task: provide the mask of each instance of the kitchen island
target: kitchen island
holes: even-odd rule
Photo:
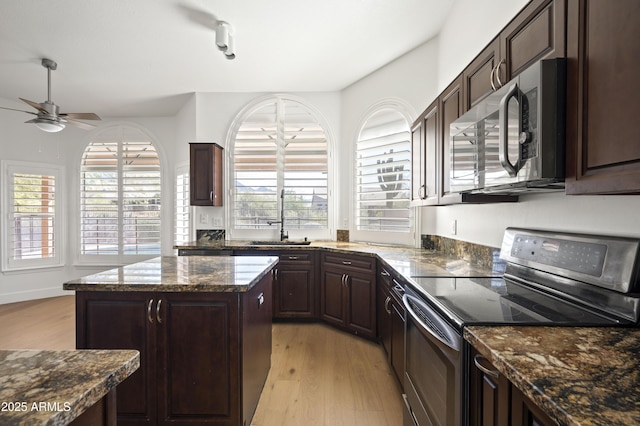
[[[238,425],[249,424],[270,368],[272,303],[272,270],[279,259],[268,256],[219,257],[163,257],[113,269],[65,283],[63,289],[76,291],[76,344],[78,349],[107,349],[118,348],[135,349],[140,352],[140,369],[118,389],[118,424],[195,424]]]
[[[66,350],[0,350],[0,425],[103,425],[116,423],[113,409],[117,387],[139,367],[139,352],[132,350],[96,350],[88,351]]]

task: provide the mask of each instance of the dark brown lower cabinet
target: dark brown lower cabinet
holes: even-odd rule
[[[103,397],[90,407],[89,407],[69,424],[71,426],[113,426],[117,424],[115,404],[116,398],[116,389],[114,388]]]
[[[313,319],[317,317],[316,298],[316,253],[308,251],[300,252],[279,252],[279,262],[276,268],[276,279],[274,283],[274,318],[284,318]]]
[[[272,302],[272,277],[270,273],[247,293],[105,292],[76,292],[77,348],[82,349],[136,349],[140,351],[140,369],[117,387],[118,425],[158,424],[186,425],[190,424],[235,425],[249,424],[254,412],[270,367]]]
[[[378,337],[387,355],[387,359],[397,379],[401,389],[403,389],[404,373],[404,362],[405,354],[404,343],[405,321],[405,311],[398,288],[403,292],[403,286],[384,268],[380,268],[380,273],[378,278],[377,313]]]
[[[470,376],[469,380],[470,402],[470,426],[551,426],[557,424],[546,415],[539,407],[518,389],[483,356],[472,347],[470,359]]]
[[[496,369],[486,358],[481,355],[474,349],[472,349],[470,359],[470,421],[470,425],[475,426],[509,426],[510,402],[510,381]]]
[[[511,425],[514,426],[553,426],[557,424],[548,416],[532,401],[518,389],[512,386],[511,402],[512,406]]]

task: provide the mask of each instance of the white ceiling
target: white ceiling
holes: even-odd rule
[[[41,58],[47,57],[58,62],[58,69],[52,72],[52,100],[65,112],[94,112],[102,116],[173,116],[192,92],[284,92],[340,90],[428,40],[438,33],[454,0],[110,0],[3,0],[0,9],[0,98],[14,99],[21,97],[37,102],[46,100],[46,69],[40,65]],[[228,61],[215,45],[215,25],[218,20],[229,22],[233,28],[237,58]],[[0,106],[21,107],[14,103],[9,105],[0,99]],[[1,110],[0,114],[19,114]]]

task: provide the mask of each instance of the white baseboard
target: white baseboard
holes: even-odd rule
[[[0,294],[0,304],[5,304],[39,299],[76,294],[72,291],[68,291],[62,290],[59,285],[58,287],[45,288],[41,289],[8,293]]]

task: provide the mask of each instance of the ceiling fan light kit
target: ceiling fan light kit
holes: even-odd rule
[[[64,129],[67,123],[85,130],[90,130],[96,126],[76,120],[77,119],[88,120],[100,120],[99,116],[93,113],[59,113],[59,107],[51,101],[51,71],[57,69],[57,63],[51,59],[43,58],[41,61],[42,66],[47,69],[47,100],[41,103],[34,102],[23,98],[18,98],[38,111],[38,112],[18,110],[12,108],[0,107],[2,109],[24,112],[29,114],[36,115],[36,118],[24,122],[34,124],[40,129],[47,132],[58,132]]]

